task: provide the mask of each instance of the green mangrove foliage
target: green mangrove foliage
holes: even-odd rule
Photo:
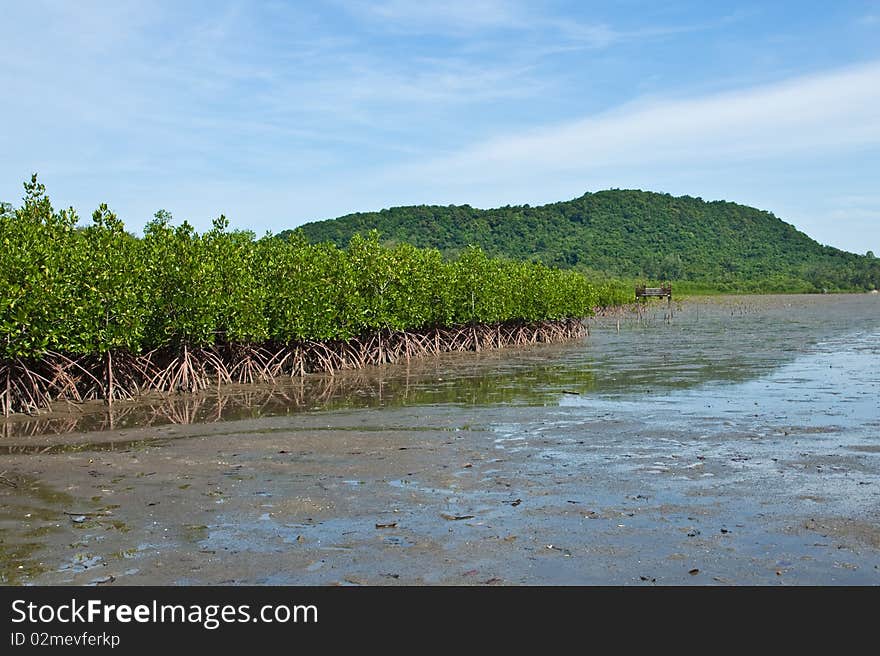
[[[477,248],[465,248],[457,259],[448,260],[437,250],[404,245],[382,246],[377,233],[355,235],[344,249],[331,243],[311,244],[297,232],[287,239],[229,230],[225,216],[215,220],[212,229],[200,235],[186,222],[175,226],[169,213],[159,210],[140,239],[126,232],[122,221],[103,204],[93,213],[91,225],[79,228],[74,210],[56,211],[35,175],[26,185],[23,206],[0,210],[0,404],[8,413],[12,407],[31,409],[54,397],[114,399],[144,389],[174,389],[202,387],[209,378],[251,380],[258,371],[265,375],[376,363],[421,352],[445,350],[440,337],[462,349],[578,334],[580,329],[567,320],[588,316],[601,301],[598,289],[581,273],[551,269],[539,263],[509,261],[489,257]],[[523,327],[543,323],[546,334],[523,332]],[[553,333],[546,322],[563,322],[563,333]],[[479,334],[476,327],[495,326],[493,336]],[[424,341],[431,330],[432,348]]]

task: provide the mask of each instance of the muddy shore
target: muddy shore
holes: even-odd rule
[[[348,376],[310,378],[298,396],[291,387],[240,390],[118,408],[115,420],[99,407],[79,408],[44,419],[45,435],[22,419],[0,439],[0,581],[6,584],[326,584],[337,585],[452,584],[501,585],[534,584],[880,584],[880,301],[866,296],[732,297],[651,306],[641,317],[595,319],[588,339],[576,343],[444,356]]]

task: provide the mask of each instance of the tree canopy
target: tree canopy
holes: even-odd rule
[[[728,202],[634,190],[610,190],[585,194],[577,199],[534,207],[524,205],[482,210],[467,205],[395,207],[378,212],[360,213],[305,224],[298,229],[310,242],[331,242],[344,247],[354,234],[378,230],[386,243],[402,242],[437,249],[447,256],[454,256],[470,245],[481,247],[488,255],[541,262],[547,265],[587,270],[613,277],[690,281],[732,291],[819,291],[872,289],[880,286],[880,261],[871,255],[859,255],[822,245],[767,211]]]

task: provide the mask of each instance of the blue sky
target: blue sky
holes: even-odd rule
[[[222,211],[235,227],[277,231],[311,220],[398,205],[467,203],[479,207],[564,200],[605,188],[637,188],[740,202],[768,209],[820,241],[857,252],[880,249],[880,2],[523,2],[495,0],[329,0],[325,2],[75,2],[4,2],[0,53],[0,199],[19,204],[23,180],[38,171],[57,206],[73,205],[84,217],[105,201],[136,231],[161,207],[203,229]]]

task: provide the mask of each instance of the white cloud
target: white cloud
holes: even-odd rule
[[[521,181],[534,185],[557,174],[589,174],[610,166],[668,166],[771,159],[794,155],[815,156],[844,149],[876,147],[880,142],[880,62],[874,62],[829,73],[798,78],[772,85],[681,100],[646,100],[628,104],[613,111],[562,124],[545,127],[526,134],[515,134],[493,139],[451,155],[391,173],[393,177],[441,180],[450,185]]]

